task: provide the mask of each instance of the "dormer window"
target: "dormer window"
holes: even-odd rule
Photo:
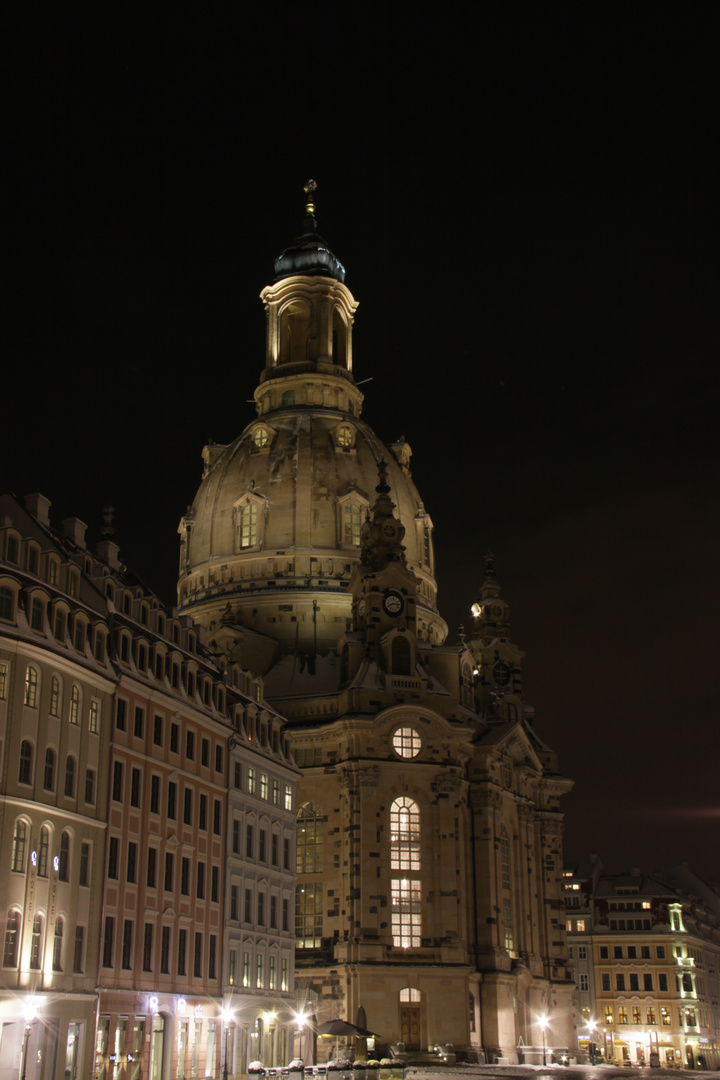
[[[259,449],[260,449],[268,445],[270,438],[268,430],[265,426],[256,427],[252,437],[254,445]]]
[[[337,507],[337,524],[339,545],[344,548],[359,547],[361,538],[361,527],[367,511],[368,503],[356,492],[352,492],[338,500]]]
[[[234,504],[235,552],[257,549],[262,546],[264,530],[264,520],[265,500],[249,492]]]
[[[336,449],[340,451],[347,451],[354,446],[355,438],[355,428],[349,424],[342,423],[337,426],[332,434],[334,439]]]

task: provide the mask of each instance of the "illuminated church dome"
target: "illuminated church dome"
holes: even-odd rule
[[[432,524],[409,472],[410,448],[404,440],[386,446],[360,417],[363,398],[353,376],[352,327],[357,304],[344,282],[345,270],[317,232],[310,182],[304,232],[275,261],[276,281],[261,292],[267,319],[266,359],[255,394],[257,417],[229,446],[210,444],[203,449],[204,476],[195,499],[181,523],[181,557],[178,593],[180,607],[217,634],[219,647],[239,649],[243,664],[261,675],[284,653],[316,658],[334,650],[352,612],[347,586],[360,556],[361,530],[378,481],[378,462],[387,460],[387,481],[403,527],[406,562],[419,579],[419,633],[432,644],[441,644],[448,630],[437,612],[433,567]]]

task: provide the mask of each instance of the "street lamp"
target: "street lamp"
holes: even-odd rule
[[[233,1015],[232,1011],[226,1008],[221,1009],[221,1014],[224,1030],[224,1055],[223,1080],[227,1080],[228,1076],[228,1044],[229,1026]]]
[[[546,1040],[545,1031],[548,1024],[549,1020],[547,1016],[543,1016],[539,1018],[539,1023],[542,1031],[543,1047],[543,1066],[547,1065],[546,1064]]]
[[[23,1013],[25,1021],[23,1041],[21,1080],[26,1080],[27,1052],[32,1023],[36,1016],[36,1010],[34,1005],[30,999],[26,999],[26,1002],[23,1008]]]

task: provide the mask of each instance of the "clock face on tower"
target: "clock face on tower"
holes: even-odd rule
[[[391,590],[386,593],[383,600],[383,606],[386,613],[392,616],[398,616],[402,611],[404,606],[402,597],[398,592]]]

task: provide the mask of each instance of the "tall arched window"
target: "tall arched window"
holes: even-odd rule
[[[30,785],[32,779],[32,762],[33,750],[32,745],[28,740],[23,740],[20,749],[20,753],[18,775],[18,783]]]
[[[61,694],[60,681],[58,677],[53,675],[51,682],[50,705],[49,711],[51,716],[60,717],[61,699]]]
[[[56,920],[55,927],[53,947],[53,953],[52,970],[58,972],[62,972],[62,957],[63,945],[64,923],[62,916],[58,916]]]
[[[46,826],[42,826],[40,830],[38,857],[38,877],[47,877],[47,870],[49,846],[49,830]]]
[[[322,813],[319,807],[312,803],[307,803],[300,808],[297,824],[297,874],[307,874],[323,872],[323,838]]]
[[[18,958],[18,944],[20,924],[20,912],[16,909],[10,909],[7,914],[3,964],[6,967],[16,967]]]
[[[58,877],[60,881],[67,882],[69,878],[70,848],[70,836],[67,831],[63,831],[61,838]]]
[[[80,703],[81,699],[80,694],[80,690],[74,683],[71,690],[70,699],[69,712],[68,719],[71,724],[78,724],[79,720]]]
[[[23,873],[25,864],[24,862],[25,854],[27,828],[24,820],[18,819],[15,824],[13,840],[12,863],[12,871]]]
[[[75,792],[76,764],[73,755],[68,755],[66,762],[65,787],[65,797],[74,798]]]
[[[33,922],[30,958],[30,968],[33,970],[40,970],[42,966],[42,950],[44,934],[44,917],[40,914],[35,914]]]
[[[500,841],[500,881],[502,904],[502,943],[509,954],[515,956],[514,925],[512,890],[511,859],[509,838],[505,824],[501,826]]]
[[[33,708],[37,707],[38,685],[38,671],[33,667],[29,665],[26,671],[24,698],[24,704],[29,707]]]
[[[54,777],[55,769],[55,754],[53,748],[47,748],[45,756],[44,781],[43,785],[45,790],[50,791],[54,791],[55,781]]]
[[[417,871],[421,869],[420,825],[420,813],[417,804],[412,800],[403,796],[393,802],[390,815],[391,847],[391,869],[412,870]]]

